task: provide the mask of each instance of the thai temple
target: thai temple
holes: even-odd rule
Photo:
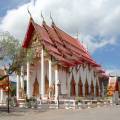
[[[8,78],[9,79],[7,76],[6,78],[0,81],[0,106],[6,104],[6,99],[8,95],[8,90],[9,82]],[[2,76],[6,75],[6,72],[4,70],[0,69],[0,76]]]
[[[49,99],[52,98],[56,100],[57,99],[59,95],[63,96],[67,98],[83,97],[97,97],[102,95],[102,80],[106,75],[105,76],[105,72],[102,68],[101,65],[97,64],[90,54],[81,42],[77,39],[65,32],[52,21],[52,26],[48,26],[44,19],[41,25],[40,25],[35,22],[31,16],[30,18],[27,30],[23,41],[22,46],[26,51],[26,56],[30,49],[34,51],[34,55],[31,63],[29,60],[25,65],[21,66],[21,74],[17,76],[17,99],[23,98],[24,94],[29,98],[34,96],[43,99],[46,97]],[[26,80],[26,90],[25,87],[24,80]]]

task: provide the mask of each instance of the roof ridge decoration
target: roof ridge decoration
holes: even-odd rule
[[[30,17],[30,21],[33,21],[34,23],[34,20],[30,11],[28,7],[27,10],[27,11]]]
[[[32,16],[29,10],[29,8],[27,8],[28,13],[30,16],[31,19],[32,17]]]
[[[30,16],[29,23],[28,24],[27,31],[24,38],[22,45],[23,48],[27,48],[29,43],[29,40],[27,39],[30,39],[31,35],[30,35],[32,30],[33,30],[34,25],[34,21],[31,14],[29,10],[29,8],[27,8],[28,13]]]
[[[50,18],[52,22],[52,25],[55,25],[54,21],[52,17],[51,12],[50,13]]]
[[[42,13],[42,10],[41,12],[41,18],[43,19],[43,23],[46,24],[44,17]]]

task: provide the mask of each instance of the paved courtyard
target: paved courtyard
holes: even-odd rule
[[[42,110],[28,109],[30,110],[26,109],[18,109],[13,112],[12,112],[9,114],[8,114],[4,112],[0,112],[0,120],[120,120],[120,106],[104,106],[102,107],[97,108],[93,108],[78,110],[71,110],[73,109],[69,110],[62,109],[56,110]]]

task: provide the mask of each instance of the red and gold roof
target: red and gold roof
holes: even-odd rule
[[[36,23],[34,21],[31,17],[30,19],[27,31],[25,37],[24,41],[23,42],[23,48],[28,48],[28,47],[30,43],[33,31],[35,31],[37,34],[41,42],[45,49],[47,49],[48,53],[56,59],[61,63],[67,67],[74,66],[78,64],[86,63],[91,65],[91,66],[99,68],[98,72],[103,73],[105,73],[104,72],[99,64],[98,64],[94,61],[89,53],[79,41],[68,34],[59,28],[54,24],[53,24],[50,26],[49,26],[43,21],[42,25],[39,25]]]

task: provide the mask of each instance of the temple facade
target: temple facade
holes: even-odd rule
[[[95,97],[100,96],[102,92],[102,87],[101,89],[102,83],[99,81],[105,76],[105,72],[101,67],[101,65],[97,64],[86,49],[80,42],[79,40],[74,38],[62,30],[61,30],[53,21],[51,26],[47,25],[45,21],[40,25],[37,24],[31,17],[29,21],[28,29],[27,29],[24,41],[23,42],[22,46],[26,51],[26,55],[28,54],[30,50],[34,51],[32,62],[28,61],[25,65],[21,66],[21,74],[17,75],[17,99],[21,98],[25,95],[29,98],[34,96],[43,99],[46,97],[49,98],[57,99],[59,95],[66,97],[73,98],[78,97],[76,96],[85,97]],[[24,81],[26,78],[26,92],[24,89]]]
[[[6,78],[0,81],[0,106],[6,104],[6,99],[8,95],[7,96],[8,92],[8,84],[9,86],[8,81],[9,78],[7,76]],[[2,76],[6,75],[6,74],[5,70],[0,69],[0,76]]]

